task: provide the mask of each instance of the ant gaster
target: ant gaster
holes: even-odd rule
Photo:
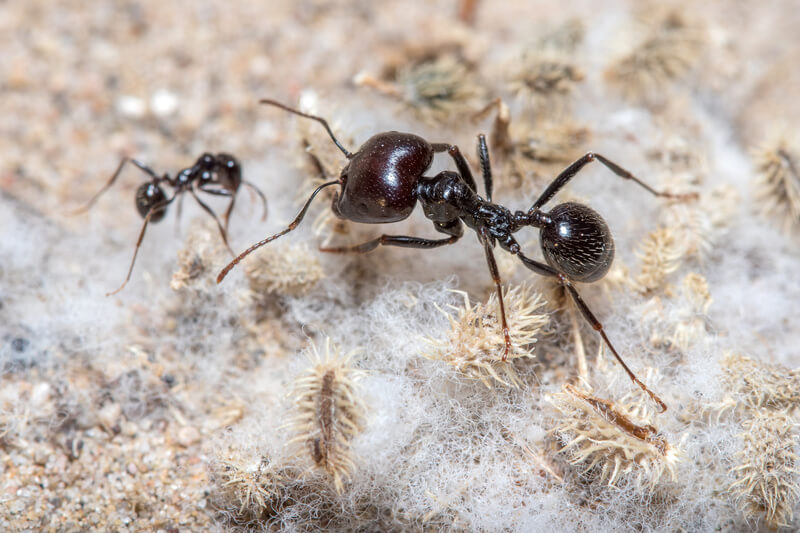
[[[667,405],[632,373],[609,340],[601,324],[573,286],[573,282],[594,282],[605,276],[614,260],[614,243],[608,226],[599,214],[585,205],[573,202],[559,204],[548,212],[542,210],[543,206],[588,163],[598,160],[615,174],[638,184],[654,195],[668,198],[687,199],[694,195],[679,195],[656,191],[616,164],[598,153],[587,153],[562,171],[527,211],[512,211],[492,201],[492,175],[485,135],[478,135],[478,150],[486,193],[485,199],[478,195],[476,183],[466,160],[456,146],[445,143],[431,143],[416,135],[391,131],[377,134],[366,141],[357,152],[351,153],[340,144],[323,118],[302,112],[271,100],[261,102],[319,122],[324,126],[333,141],[349,160],[338,180],[326,182],[315,189],[297,216],[284,230],[251,246],[224,268],[217,277],[218,284],[235,265],[254,250],[295,229],[302,220],[313,199],[323,188],[338,184],[342,189],[333,196],[332,209],[338,217],[364,223],[387,223],[408,218],[419,200],[426,217],[432,221],[436,230],[449,236],[441,239],[385,235],[356,246],[319,248],[327,253],[368,252],[381,245],[428,249],[455,243],[463,234],[463,224],[475,231],[483,247],[490,272],[496,287],[505,342],[504,361],[511,345],[503,301],[501,282],[493,251],[495,244],[519,258],[527,268],[538,274],[553,277],[566,289],[585,318],[601,336],[632,381],[640,387],[665,411]],[[546,264],[523,254],[512,233],[529,226],[540,228],[540,240]],[[443,171],[433,177],[424,176],[436,153],[447,152],[454,161],[458,172]]]
[[[217,154],[203,153],[193,165],[178,172],[174,178],[165,173],[161,177],[145,164],[135,159],[123,158],[107,184],[91,198],[89,202],[76,212],[83,212],[89,209],[103,193],[113,185],[126,163],[130,162],[150,177],[136,189],[135,204],[138,212],[144,220],[126,278],[120,287],[106,295],[109,296],[117,293],[123,289],[130,279],[135,261],[147,227],[149,223],[157,223],[163,219],[168,205],[178,198],[178,218],[180,215],[182,194],[188,192],[197,202],[216,222],[225,246],[234,255],[228,243],[227,236],[229,218],[234,206],[237,192],[243,183],[261,198],[263,209],[262,219],[266,217],[266,199],[263,194],[256,186],[242,178],[240,164],[234,156],[224,153]],[[212,209],[199,198],[198,191],[217,196],[230,197],[222,223]],[[162,187],[165,184],[173,189],[169,198]]]

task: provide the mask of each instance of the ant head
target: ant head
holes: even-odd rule
[[[589,282],[601,279],[609,270],[614,258],[614,242],[607,224],[597,212],[582,204],[569,202],[555,206],[547,215],[550,221],[541,228],[540,240],[544,256],[548,264],[574,281]]]
[[[334,199],[333,210],[336,215],[356,222],[369,223],[388,223],[405,219],[412,213],[417,201],[417,184],[421,176],[430,165],[433,159],[433,150],[430,144],[422,138],[411,134],[396,132],[379,133],[367,140],[351,158],[341,173],[340,180],[342,187],[341,194]]]
[[[145,218],[154,206],[161,204],[166,204],[166,196],[163,190],[156,183],[150,182],[146,182],[139,186],[136,192],[135,200],[137,209],[141,217]],[[166,212],[166,205],[155,209],[150,218],[150,222],[158,222],[163,219]]]
[[[225,153],[219,153],[216,157],[216,164],[217,178],[220,184],[226,189],[232,191],[237,191],[242,182],[241,165],[233,155]]]

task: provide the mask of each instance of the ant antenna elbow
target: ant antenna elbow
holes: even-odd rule
[[[268,99],[261,99],[258,103],[271,105],[279,108],[294,114],[320,122],[325,128],[331,138],[336,145],[344,154],[349,160],[354,155],[346,149],[336,138],[326,120],[319,116],[308,114],[287,106],[274,100]]]
[[[323,188],[340,183],[337,180],[324,183],[316,188],[310,196],[297,216],[285,229],[263,240],[256,243],[243,252],[227,265],[218,275],[216,280],[218,284],[222,282],[231,269],[237,265],[241,260],[252,252],[264,245],[288,233],[296,228],[303,219],[311,203],[317,194],[323,189]]]

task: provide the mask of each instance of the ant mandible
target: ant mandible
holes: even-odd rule
[[[393,131],[376,134],[365,142],[357,152],[351,153],[336,139],[327,122],[321,117],[305,113],[269,99],[259,101],[321,123],[337,146],[349,160],[338,179],[324,183],[315,189],[293,221],[283,230],[251,246],[225,267],[217,277],[218,284],[236,264],[253,251],[295,229],[303,219],[313,199],[323,188],[339,184],[342,189],[333,196],[332,210],[338,217],[364,223],[388,223],[408,218],[419,200],[426,217],[432,221],[436,230],[449,236],[441,239],[385,235],[356,246],[320,248],[324,252],[346,253],[351,252],[364,253],[383,245],[428,249],[455,243],[463,234],[463,224],[475,231],[481,244],[496,288],[505,343],[504,362],[511,345],[502,294],[501,281],[493,251],[495,244],[519,258],[527,268],[538,274],[555,278],[568,292],[585,318],[599,334],[630,378],[658,404],[663,413],[667,405],[629,369],[608,338],[601,324],[575,289],[573,282],[594,282],[604,277],[612,264],[614,253],[613,238],[607,225],[600,215],[585,205],[574,202],[561,203],[548,212],[542,210],[544,205],[587,164],[597,160],[618,176],[633,181],[656,196],[685,200],[695,196],[656,191],[624,169],[600,154],[589,152],[563,170],[527,211],[512,211],[492,201],[492,175],[486,140],[484,134],[478,135],[478,150],[487,199],[478,196],[476,183],[467,162],[457,146],[445,143],[431,143],[416,135]],[[525,256],[512,234],[527,226],[540,228],[540,241],[546,264]],[[447,152],[454,161],[459,172],[443,171],[433,177],[424,176],[436,153]]]
[[[144,220],[126,278],[119,288],[105,295],[110,296],[120,292],[130,280],[135,261],[149,222],[156,223],[163,219],[168,205],[178,198],[178,218],[180,215],[182,194],[189,192],[201,207],[206,212],[215,220],[224,243],[231,255],[235,255],[228,244],[227,233],[230,215],[234,206],[237,192],[243,183],[261,198],[263,209],[262,221],[266,216],[266,197],[254,184],[242,179],[240,162],[233,156],[225,153],[216,154],[203,153],[192,166],[182,170],[173,178],[166,173],[159,177],[150,167],[135,159],[123,158],[108,183],[95,194],[84,207],[78,209],[76,213],[86,212],[95,203],[100,196],[114,184],[126,163],[130,162],[150,177],[136,189],[135,202],[138,213]],[[212,209],[199,198],[198,191],[217,196],[229,197],[230,201],[221,222]],[[171,196],[168,197],[161,185],[167,185],[173,189]]]

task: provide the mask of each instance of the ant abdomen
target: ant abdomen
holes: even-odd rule
[[[139,186],[136,192],[135,201],[137,210],[142,218],[146,217],[153,207],[159,204],[166,204],[166,196],[163,190],[157,184],[150,182],[146,182]],[[162,220],[166,212],[166,205],[163,207],[156,209],[150,214],[149,222],[154,223]]]
[[[416,186],[420,178],[432,163],[434,151],[430,143],[416,135],[393,131],[375,135],[366,141],[356,153],[352,155],[340,178],[342,189],[333,205],[333,211],[339,217],[362,223],[382,223],[395,222],[407,218],[416,206],[417,198]]]
[[[591,282],[601,279],[609,270],[614,258],[614,242],[607,224],[598,213],[584,205],[572,202],[568,202],[556,206],[547,215],[550,221],[541,228],[540,240],[544,256],[548,264],[572,281]]]

